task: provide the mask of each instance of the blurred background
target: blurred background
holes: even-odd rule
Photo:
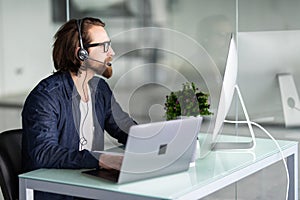
[[[294,109],[294,116],[298,117],[300,126],[300,106],[299,99],[295,98],[293,104],[282,101],[278,80],[278,74],[290,74],[295,82],[297,94],[300,87],[300,57],[298,52],[300,48],[300,0],[294,0],[146,0],[48,0],[44,1],[34,0],[0,0],[0,131],[21,127],[21,115],[22,106],[27,95],[39,81],[53,73],[52,54],[53,37],[57,30],[67,19],[80,18],[87,16],[100,17],[106,24],[106,28],[112,40],[112,46],[116,54],[113,64],[114,74],[112,78],[107,80],[123,108],[140,123],[164,120],[164,109],[165,96],[172,90],[178,90],[185,81],[193,81],[203,91],[210,94],[211,110],[215,113],[226,62],[231,32],[237,36],[238,54],[238,83],[251,119],[264,124],[279,127],[289,132],[290,128],[285,128],[286,123],[283,110],[284,105]],[[238,102],[235,97],[228,118],[244,117]],[[297,126],[292,131],[298,130]]]

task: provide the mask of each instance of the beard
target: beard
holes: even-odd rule
[[[105,70],[102,74],[102,76],[108,79],[112,76],[113,72],[111,63],[108,63],[111,65],[106,65],[106,69]]]
[[[112,62],[112,57],[109,57],[105,59],[104,64],[106,68],[104,72],[103,71],[102,76],[108,79],[112,76],[113,72],[112,65],[111,60]]]
[[[111,77],[113,73],[111,61],[112,61],[112,58],[110,57],[106,58],[103,62],[99,60],[95,59],[89,57],[89,58],[86,59],[81,67],[81,68],[85,70],[89,69],[93,71],[95,74],[100,75],[108,79],[109,78]]]

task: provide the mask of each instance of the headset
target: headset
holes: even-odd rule
[[[77,27],[78,31],[79,38],[80,48],[78,52],[78,58],[82,61],[86,61],[84,60],[88,59],[89,56],[88,51],[84,48],[83,43],[81,32],[82,22],[85,19],[78,19],[80,20],[76,20]]]
[[[78,58],[82,61],[84,61],[88,59],[89,55],[86,49],[84,48],[83,43],[81,32],[82,23],[84,19],[79,19],[77,20],[76,21],[77,27],[79,38],[80,48],[77,54]],[[80,128],[83,130],[79,131],[82,133],[82,137],[80,137],[80,144],[81,148],[88,143],[87,139],[85,138],[83,129],[82,128],[84,124],[88,114],[89,110],[88,103],[87,104],[87,111],[84,117],[82,127]],[[86,96],[84,89],[83,90],[84,96]],[[83,83],[84,84],[86,77],[86,75]],[[84,88],[83,86],[82,88]]]
[[[112,73],[112,70],[108,68],[107,67],[107,66],[111,66],[111,63],[109,62],[104,61],[104,62],[101,61],[96,59],[90,58],[89,55],[88,51],[84,48],[82,36],[81,30],[83,21],[87,18],[82,18],[84,19],[77,19],[76,21],[79,38],[79,41],[80,47],[77,53],[78,58],[82,61],[85,61],[89,59],[89,60],[97,62],[101,64],[106,68],[105,70],[101,72],[101,76],[102,75],[106,78],[110,78]],[[96,74],[99,74],[99,70],[97,68],[87,65],[89,66],[80,66],[84,69],[89,68],[93,70]]]

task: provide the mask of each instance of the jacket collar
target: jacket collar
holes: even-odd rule
[[[80,99],[80,96],[76,88],[73,80],[70,73],[69,72],[65,72],[64,74],[63,72],[63,76],[62,78],[65,86],[66,92],[67,95],[69,99],[73,99],[76,98]],[[97,93],[97,87],[99,80],[99,78],[93,77],[88,83],[90,87],[91,95]]]
[[[61,72],[62,74],[62,81],[64,85],[65,93],[67,94],[67,98],[69,99],[81,97],[79,97],[79,93],[78,93],[74,84],[74,82],[71,76],[70,72]]]

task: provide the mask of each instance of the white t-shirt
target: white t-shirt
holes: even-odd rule
[[[88,94],[89,98],[88,102],[83,102],[85,101],[80,100],[80,111],[81,115],[80,124],[80,138],[79,149],[81,150],[86,149],[90,151],[91,151],[93,142],[94,132],[93,114],[92,111],[93,111],[92,106],[92,100],[90,90],[88,86]]]

